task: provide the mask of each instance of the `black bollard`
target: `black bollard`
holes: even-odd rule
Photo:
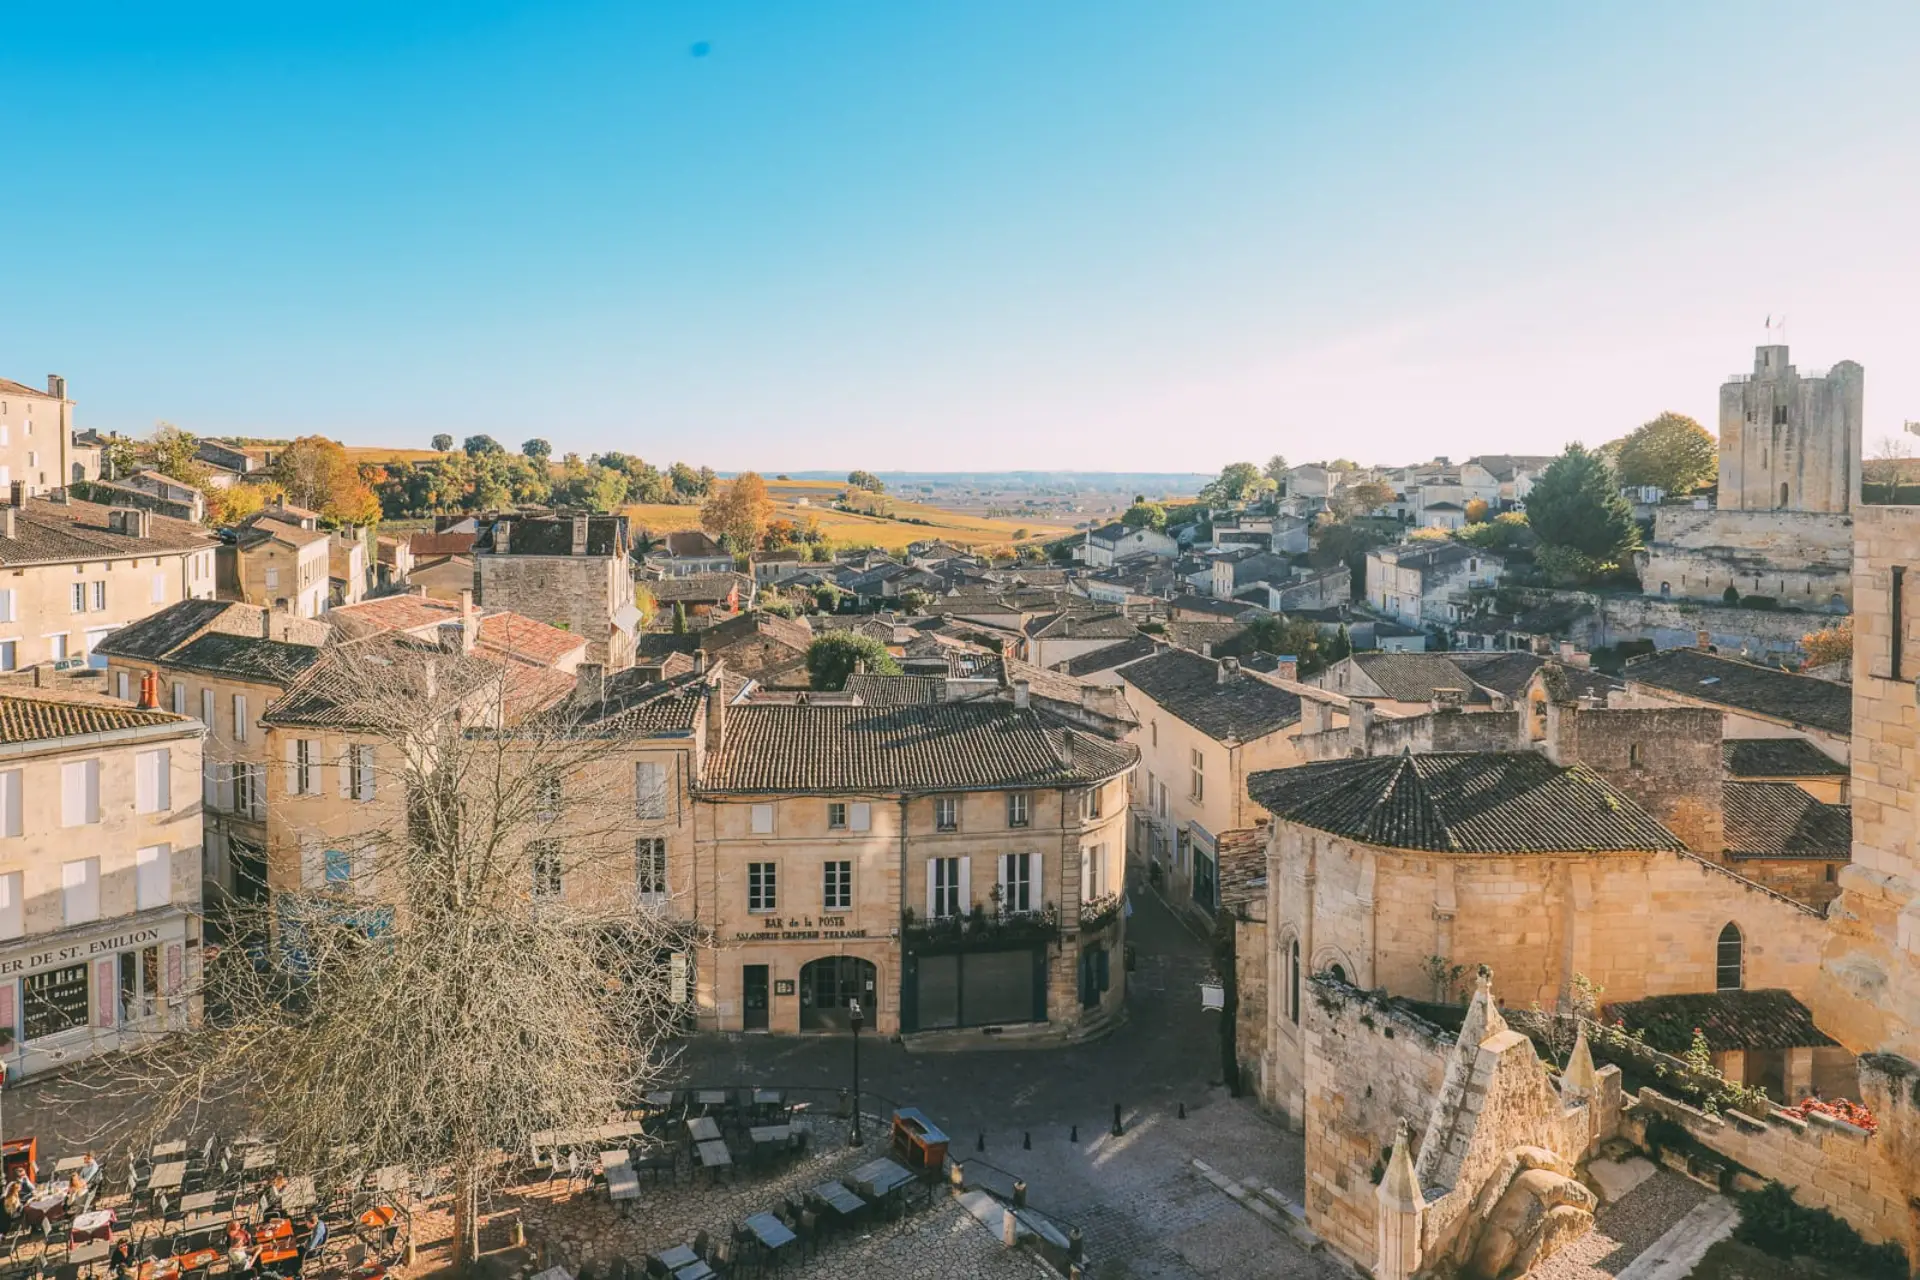
[[[1178,1114],[1177,1118],[1182,1119],[1187,1118],[1186,1109],[1183,1101],[1178,1105]]]
[[[1013,1208],[1018,1209],[1026,1207],[1027,1197],[1027,1185],[1024,1181],[1016,1180],[1013,1186]]]
[[[1125,1133],[1122,1121],[1122,1109],[1121,1104],[1115,1102],[1113,1110],[1114,1117],[1111,1132],[1113,1136],[1121,1136]]]
[[[1077,1124],[1070,1127],[1070,1142],[1077,1144],[1078,1140],[1077,1131]]]
[[[1084,1257],[1084,1246],[1082,1234],[1078,1227],[1070,1229],[1068,1236],[1069,1256],[1070,1260],[1077,1263]]]
[[[977,1138],[976,1147],[976,1152],[984,1152],[985,1148],[984,1131],[980,1131]]]
[[[1023,1133],[1023,1150],[1032,1150],[1031,1135],[1029,1130]]]

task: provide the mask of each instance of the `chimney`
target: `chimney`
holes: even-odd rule
[[[16,523],[17,511],[14,507],[8,506],[0,509],[0,538],[12,539],[17,537],[17,527]]]
[[[463,619],[469,617],[474,613],[474,601],[472,589],[461,589],[458,595],[459,612]]]
[[[1713,648],[1710,631],[1704,629],[1696,630],[1696,647],[1704,651],[1709,651]]]
[[[495,523],[493,543],[495,554],[505,555],[511,553],[511,542],[512,522],[508,520],[500,520]]]
[[[1239,671],[1239,664],[1237,658],[1228,657],[1220,660],[1217,667],[1216,676],[1217,683],[1223,685],[1228,683]]]
[[[694,673],[698,675],[704,675],[708,669],[708,652],[703,648],[695,650],[693,655]]]
[[[32,670],[33,674],[33,687],[37,688],[46,687],[51,668],[45,664],[35,664]]]
[[[1371,703],[1357,698],[1348,703],[1349,756],[1364,757],[1370,753],[1369,740],[1374,711]]]
[[[708,685],[706,713],[706,751],[719,753],[725,745],[727,709],[724,688],[716,670],[716,678]]]
[[[578,556],[586,554],[587,549],[589,517],[584,515],[573,516],[571,522],[571,555]]]
[[[1434,688],[1431,705],[1434,712],[1447,711],[1460,711],[1464,709],[1467,691],[1459,688]]]
[[[1027,709],[1031,706],[1030,697],[1030,682],[1022,679],[1013,681],[1013,701],[1016,709]]]
[[[66,382],[63,376],[55,374],[48,374],[47,380],[48,395],[57,400],[66,400]]]
[[[1297,655],[1278,655],[1278,659],[1274,674],[1276,678],[1288,681],[1298,681],[1298,660]]]
[[[159,710],[159,684],[157,674],[154,670],[147,670],[142,674],[138,706],[144,710]]]
[[[1569,666],[1574,665],[1575,646],[1572,641],[1563,639],[1558,642],[1558,654],[1562,663]]]

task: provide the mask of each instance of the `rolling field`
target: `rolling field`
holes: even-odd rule
[[[964,546],[1011,545],[1023,529],[1029,539],[1058,537],[1068,531],[1064,525],[1025,524],[958,513],[923,504],[902,502],[892,505],[896,514],[928,522],[923,524],[833,510],[823,505],[797,506],[797,498],[806,497],[811,504],[825,504],[844,486],[768,481],[775,505],[774,519],[788,519],[803,527],[813,518],[831,541],[840,545],[871,545],[892,551],[902,550],[913,542],[938,538]],[[653,535],[699,527],[698,505],[635,504],[622,508],[634,526]]]

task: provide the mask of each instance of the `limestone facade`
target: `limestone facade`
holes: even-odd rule
[[[0,377],[0,492],[16,481],[25,484],[27,494],[38,494],[66,485],[72,479],[86,478],[69,474],[72,402],[66,398],[65,378],[49,374],[45,392]]]

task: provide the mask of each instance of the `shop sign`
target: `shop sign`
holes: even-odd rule
[[[121,951],[159,941],[162,935],[158,928],[137,928],[109,936],[11,958],[0,960],[0,978],[84,960],[89,957]]]
[[[733,940],[742,942],[763,941],[812,941],[826,939],[860,939],[868,936],[868,930],[847,928],[845,915],[825,915],[818,917],[772,917],[756,921],[760,927],[757,931],[736,933]]]

